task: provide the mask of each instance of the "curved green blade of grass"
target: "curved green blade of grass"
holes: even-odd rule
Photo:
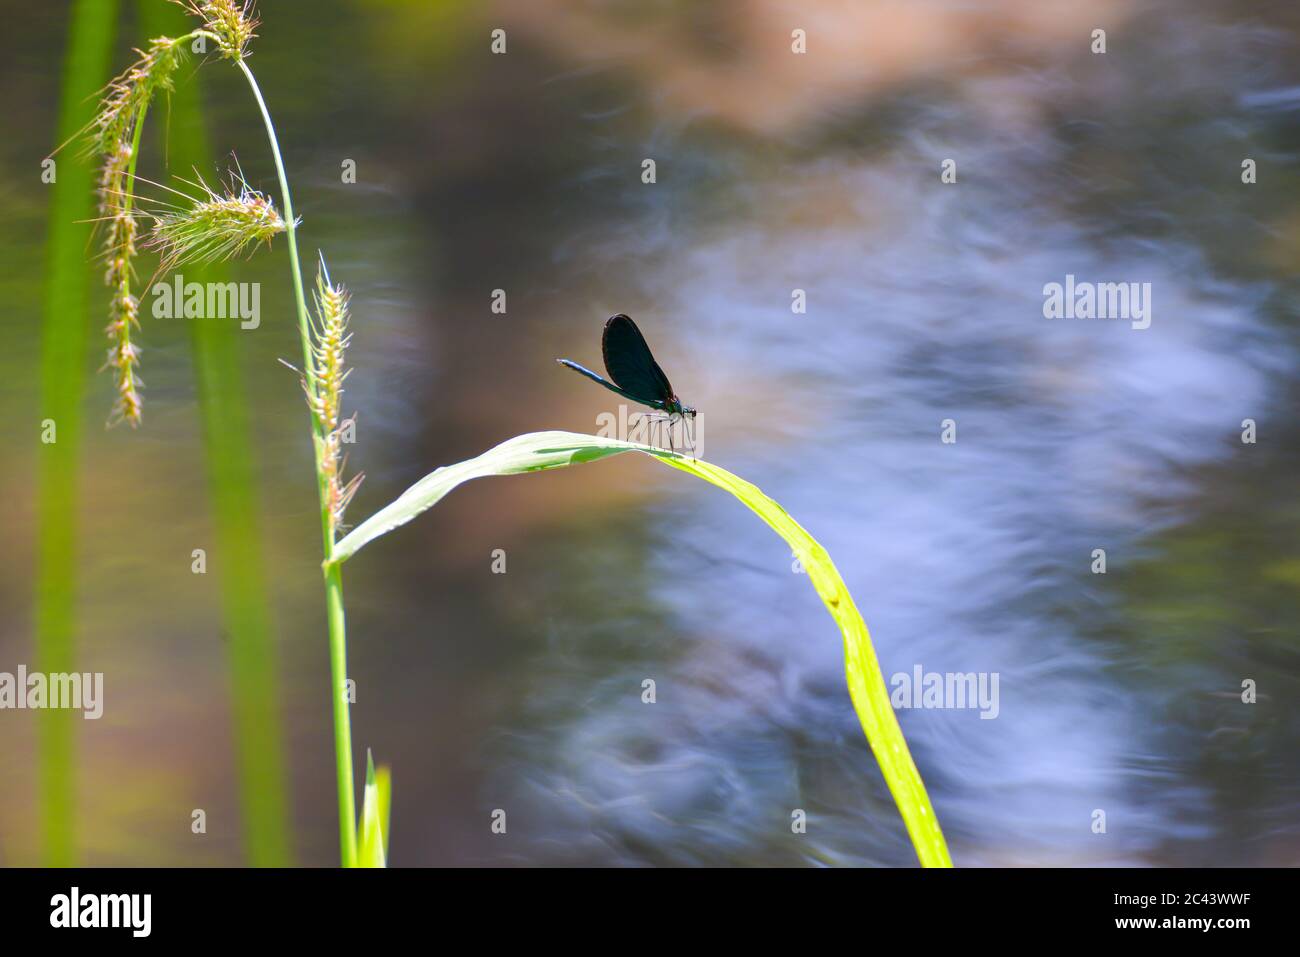
[[[437,469],[357,527],[334,547],[334,562],[343,562],[371,541],[416,517],[464,481],[486,476],[525,473],[584,463],[635,450],[730,492],[786,540],[801,563],[843,635],[847,682],[854,707],[923,866],[952,866],[942,831],[900,728],[864,621],[826,550],[775,502],[757,487],[712,464],[649,446],[577,433],[556,431],[526,434],[507,441],[470,460]]]

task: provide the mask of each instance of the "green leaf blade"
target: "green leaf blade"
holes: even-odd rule
[[[348,559],[368,543],[415,518],[463,482],[491,475],[517,474],[579,464],[630,451],[641,452],[669,466],[691,474],[732,494],[785,540],[808,572],[809,578],[843,636],[846,678],[854,708],[923,866],[951,867],[951,860],[943,834],[898,722],[864,621],[826,549],[802,528],[780,505],[754,485],[716,465],[654,447],[602,437],[557,431],[525,434],[509,440],[473,459],[435,470],[359,526],[337,544],[334,554],[337,563]]]
[[[357,860],[357,867],[382,868],[386,866],[386,829],[390,791],[389,775],[386,768],[381,769],[382,779],[377,775],[372,756],[368,749],[366,777],[362,808]]]

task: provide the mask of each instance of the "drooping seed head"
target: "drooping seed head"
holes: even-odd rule
[[[256,17],[253,0],[189,0],[188,8],[192,14],[203,19],[202,29],[215,37],[222,57],[238,61],[245,56],[249,42],[256,36],[254,32],[260,21]]]
[[[185,38],[160,37],[151,41],[147,51],[136,50],[139,59],[106,86],[97,114],[83,132],[88,142],[87,151],[100,157],[99,206],[106,233],[104,241],[105,281],[111,290],[108,332],[109,344],[106,367],[112,369],[117,397],[108,425],[126,422],[135,428],[141,421],[140,381],[136,372],[140,349],[132,340],[132,331],[138,324],[138,303],[131,291],[138,225],[133,201],[134,181],[132,175],[135,143],[144,113],[157,91],[173,89],[174,75],[187,51]]]
[[[110,342],[105,367],[112,370],[117,397],[108,422],[110,427],[124,421],[135,429],[141,422],[142,401],[139,391],[141,383],[136,372],[139,358],[139,349],[130,339],[131,328],[138,325],[138,301],[123,286],[114,294],[110,312],[110,322],[106,329]]]
[[[285,231],[285,224],[270,198],[248,186],[236,177],[232,177],[232,189],[218,194],[200,182],[204,194],[201,198],[193,199],[178,209],[154,214],[155,223],[145,247],[159,251],[166,269],[189,263],[208,263],[229,258],[248,251],[259,242],[269,243],[274,236]]]
[[[164,36],[152,40],[148,52],[137,50],[140,59],[108,84],[101,100],[99,110],[88,128],[92,152],[106,157],[117,151],[123,143],[130,143],[140,108],[150,103],[155,93],[160,90],[170,91],[173,87],[174,75],[187,50],[184,40]]]

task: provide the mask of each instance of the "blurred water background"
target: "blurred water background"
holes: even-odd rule
[[[929,3],[593,3],[327,1],[267,7],[252,59],[279,127],[308,259],[320,248],[354,296],[351,407],[360,413],[352,464],[368,476],[349,515],[358,521],[424,474],[526,430],[594,430],[613,397],[554,365],[561,354],[597,366],[601,321],[620,310],[636,317],[684,400],[701,409],[706,457],[761,485],[829,548],[864,614],[886,672],[999,672],[1000,715],[920,709],[899,714],[959,865],[1295,864],[1300,857],[1296,618],[1300,580],[1295,262],[1300,251],[1300,8],[1279,0]],[[912,864],[916,860],[848,701],[837,631],[781,541],[726,495],[640,460],[618,459],[575,470],[473,483],[346,566],[354,743],[394,767],[392,864]],[[90,378],[79,498],[78,661],[106,675],[105,718],[78,723],[78,851],[86,864],[242,864],[225,631],[213,575],[191,575],[191,550],[213,540],[187,323],[144,316],[145,427],[100,430],[112,400],[106,375]],[[307,420],[297,379],[276,360],[299,356],[283,243],[231,268],[232,279],[262,283],[262,326],[239,336],[258,478],[259,527],[278,646],[295,860],[320,866],[337,860],[327,655]],[[0,147],[0,416],[5,545],[0,551],[0,671],[30,662],[42,276],[47,199],[38,164],[52,146],[68,5],[4,3],[0,90],[8,114]],[[252,185],[277,193],[259,119],[236,72],[215,60],[180,77],[201,87],[215,179],[234,153]],[[39,861],[35,723],[29,712],[0,713],[0,864]],[[1042,318],[1042,286],[1065,278],[1152,283],[1152,325]],[[163,171],[166,109],[154,111],[142,175]],[[142,40],[127,2],[115,66]],[[97,289],[89,322],[96,351],[105,300]],[[789,52],[794,27],[808,30],[808,55]],[[808,811],[808,834],[791,834],[791,809]],[[490,54],[492,29],[507,30],[508,54]],[[509,812],[507,836],[488,829],[494,808]],[[208,835],[189,832],[195,807],[208,811]],[[1240,443],[1242,419],[1258,421],[1258,444]],[[1238,701],[1245,678],[1259,683],[1258,705]],[[1107,549],[1107,575],[1090,573],[1093,548]],[[938,441],[944,418],[959,423],[955,446]],[[1258,184],[1240,182],[1245,157],[1258,162]],[[807,314],[791,314],[794,288],[807,290]],[[657,160],[657,184],[640,182],[645,157]],[[1096,27],[1107,29],[1107,53],[1089,52]],[[658,703],[641,703],[643,679],[656,679]],[[939,182],[946,158],[957,160],[958,183]],[[491,574],[493,549],[506,550],[507,574]],[[357,184],[341,183],[342,160],[356,160]],[[505,316],[489,309],[496,288],[509,295]]]

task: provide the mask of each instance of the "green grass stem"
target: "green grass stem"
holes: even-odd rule
[[[240,360],[239,326],[231,323],[200,320],[189,323],[211,504],[222,615],[229,642],[230,679],[245,856],[252,866],[287,866],[293,863],[293,836],[287,802],[277,642],[266,585],[265,564],[261,540],[253,437]],[[200,82],[203,72],[178,83],[173,96],[166,153],[173,168],[185,171],[202,168],[211,156],[204,122]],[[148,36],[173,35],[186,31],[186,18],[181,8],[155,0],[139,0],[141,25]],[[226,281],[228,270],[221,265],[187,265],[186,279],[201,283]]]
[[[39,445],[37,576],[34,621],[34,668],[45,673],[75,671],[75,603],[77,579],[77,481],[87,360],[88,282],[85,261],[93,209],[93,177],[87,163],[60,161],[51,190],[42,342],[40,419],[55,422],[57,441]],[[57,143],[68,142],[90,123],[96,108],[94,96],[108,78],[118,10],[117,0],[76,0],[72,8],[64,66]],[[75,803],[75,712],[47,708],[39,713],[39,800],[44,862],[50,866],[71,866],[76,860]],[[39,434],[40,423],[33,423],[33,435]]]
[[[347,697],[346,637],[341,570],[332,563],[334,542],[326,478],[321,456],[322,434],[318,420],[312,415],[318,492],[321,514],[335,744],[341,859],[343,867],[354,867],[357,861],[357,832],[349,705]],[[263,118],[279,181],[303,355],[303,373],[310,389],[314,390],[311,331],[296,239],[296,227],[288,181],[274,125],[256,78],[242,57],[237,63],[247,80]]]

